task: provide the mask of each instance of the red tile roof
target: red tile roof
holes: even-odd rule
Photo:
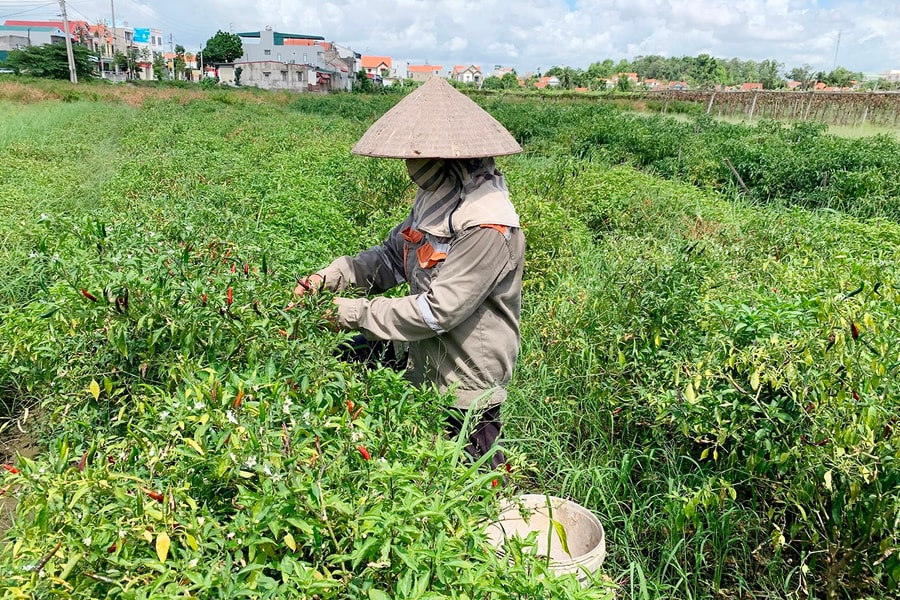
[[[475,69],[475,70],[480,72],[481,70],[480,66],[476,65],[456,65],[453,69],[453,75],[463,72],[471,68]]]
[[[312,46],[317,45],[323,48],[327,51],[331,50],[331,43],[317,40],[301,39],[286,38],[284,41],[284,45],[308,46]]]
[[[378,68],[383,64],[388,68],[392,67],[391,57],[387,56],[369,56],[363,55],[361,58],[361,64],[363,69],[373,69]]]
[[[442,71],[443,67],[439,65],[408,65],[408,72],[427,73],[434,73]]]
[[[54,27],[64,30],[64,25],[63,21],[49,21],[13,20],[6,20],[3,25],[17,27]],[[73,34],[80,28],[88,28],[88,23],[85,21],[77,21],[69,20],[69,33]]]

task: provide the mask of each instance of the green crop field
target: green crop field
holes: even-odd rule
[[[744,125],[633,114],[609,105],[497,96],[475,98],[516,136],[526,152],[500,160],[528,240],[520,359],[503,412],[509,474],[466,463],[460,441],[444,435],[445,396],[410,387],[399,373],[341,362],[333,353],[343,337],[322,326],[329,294],[313,295],[289,310],[295,277],[378,242],[408,209],[413,190],[401,162],[352,156],[349,147],[398,97],[374,95],[296,96],[253,91],[54,84],[0,80],[0,224],[0,498],[4,503],[0,596],[28,598],[268,597],[273,598],[891,598],[900,587],[900,352],[900,143],[890,135],[838,138],[816,123]],[[528,539],[499,558],[483,532],[503,498],[524,492],[565,496],[591,509],[606,526],[608,557],[589,587],[551,573]]]

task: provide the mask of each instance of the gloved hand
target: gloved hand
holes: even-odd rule
[[[314,273],[314,274],[301,278],[297,278],[297,285],[294,290],[294,294],[297,296],[302,296],[309,293],[317,293],[324,285],[325,280],[321,275]]]

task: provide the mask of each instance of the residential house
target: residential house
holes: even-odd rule
[[[656,79],[651,78],[643,80],[642,84],[645,89],[653,91],[659,89],[666,87],[666,82]]]
[[[681,81],[672,81],[668,83],[668,90],[685,90],[689,89],[687,82]]]
[[[189,71],[192,72],[198,69],[199,65],[199,59],[196,54],[185,52],[183,56],[185,71]],[[164,54],[166,66],[170,73],[174,73],[174,62],[177,55],[173,52],[168,52]],[[187,74],[185,74],[185,78],[187,78]]]
[[[543,76],[534,83],[534,87],[540,89],[544,89],[548,87],[558,87],[560,83],[559,79],[555,76]]]
[[[631,84],[638,84],[640,80],[637,73],[620,73],[612,76],[609,80],[613,85],[618,84],[619,80],[623,78],[627,79]]]
[[[217,65],[216,70],[220,83],[231,85],[238,85],[256,87],[264,89],[277,90],[308,91],[317,90],[328,85],[326,78],[320,78],[320,74],[315,66],[299,63],[288,63],[272,60],[261,61],[237,61],[233,63],[222,63]]]
[[[764,88],[763,83],[759,82],[748,82],[742,84],[740,88],[741,91],[762,91]]]
[[[391,76],[392,68],[392,61],[391,57],[385,56],[379,56],[363,55],[360,60],[361,62],[361,69],[365,71],[368,78],[377,83],[382,83],[384,79]]]
[[[240,84],[269,89],[281,89],[297,91],[322,91],[350,89],[352,78],[351,67],[356,58],[355,53],[348,51],[352,57],[349,65],[343,55],[332,43],[324,43],[324,38],[320,36],[276,32],[270,26],[262,31],[238,33],[243,43],[243,55],[233,63],[217,65],[220,83],[237,84],[236,70],[241,68]]]
[[[637,73],[620,73],[607,78],[605,84],[607,88],[612,88],[619,85],[620,80],[625,79],[628,81],[630,86],[636,86],[640,83],[640,79]]]
[[[155,58],[164,56],[164,33],[158,28],[132,28],[125,22],[118,22],[114,28],[106,24],[91,25],[87,21],[71,20],[68,23],[70,36],[74,42],[87,46],[89,50],[99,54],[101,74],[106,77],[108,73],[114,70],[114,56],[116,51],[127,54],[132,50],[136,51],[140,60],[138,73],[141,79],[153,79],[152,64]],[[28,29],[34,31],[38,28],[50,27],[62,30],[65,24],[60,20],[37,21],[25,20],[6,20],[5,25]],[[41,45],[47,41],[33,41],[31,45]]]
[[[15,49],[21,49],[31,46],[36,46],[54,43],[64,43],[66,34],[61,28],[50,26],[32,26],[26,27],[10,25],[2,25],[0,28],[0,50],[7,51]]]
[[[331,89],[335,90],[340,89],[350,91],[356,78],[356,74],[360,67],[361,55],[349,48],[336,43],[312,39],[292,39],[285,39],[285,45],[294,46],[307,46],[316,51],[318,58],[317,64],[323,65],[331,73],[339,74],[338,78],[331,82]]]
[[[476,65],[456,65],[453,69],[451,77],[458,82],[467,83],[481,84],[482,80],[482,73],[480,67]]]
[[[495,65],[492,75],[498,78],[502,78],[505,74],[510,73],[515,75],[514,69],[509,67],[503,67],[499,65]]]
[[[892,70],[887,70],[882,76],[886,82],[895,83],[900,83],[900,69],[896,69]]]
[[[284,33],[273,31],[271,26],[262,31],[248,32],[236,34],[241,38],[243,49],[243,54],[238,61],[243,62],[260,62],[267,61],[282,62],[288,64],[300,64],[315,65],[317,53],[325,49],[318,46],[302,46],[285,43],[288,40],[305,40],[324,41],[324,37],[301,34]]]
[[[409,65],[407,68],[407,78],[414,80],[412,81],[423,82],[435,77],[440,77],[443,70],[443,67],[439,65]]]

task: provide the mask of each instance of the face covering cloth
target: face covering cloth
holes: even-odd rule
[[[482,158],[453,160],[443,159],[407,159],[407,169],[412,180],[417,184],[418,188],[413,207],[413,228],[440,237],[451,237],[459,230],[483,224],[492,224],[519,227],[519,219],[510,201],[504,175],[496,168],[494,158]]]

